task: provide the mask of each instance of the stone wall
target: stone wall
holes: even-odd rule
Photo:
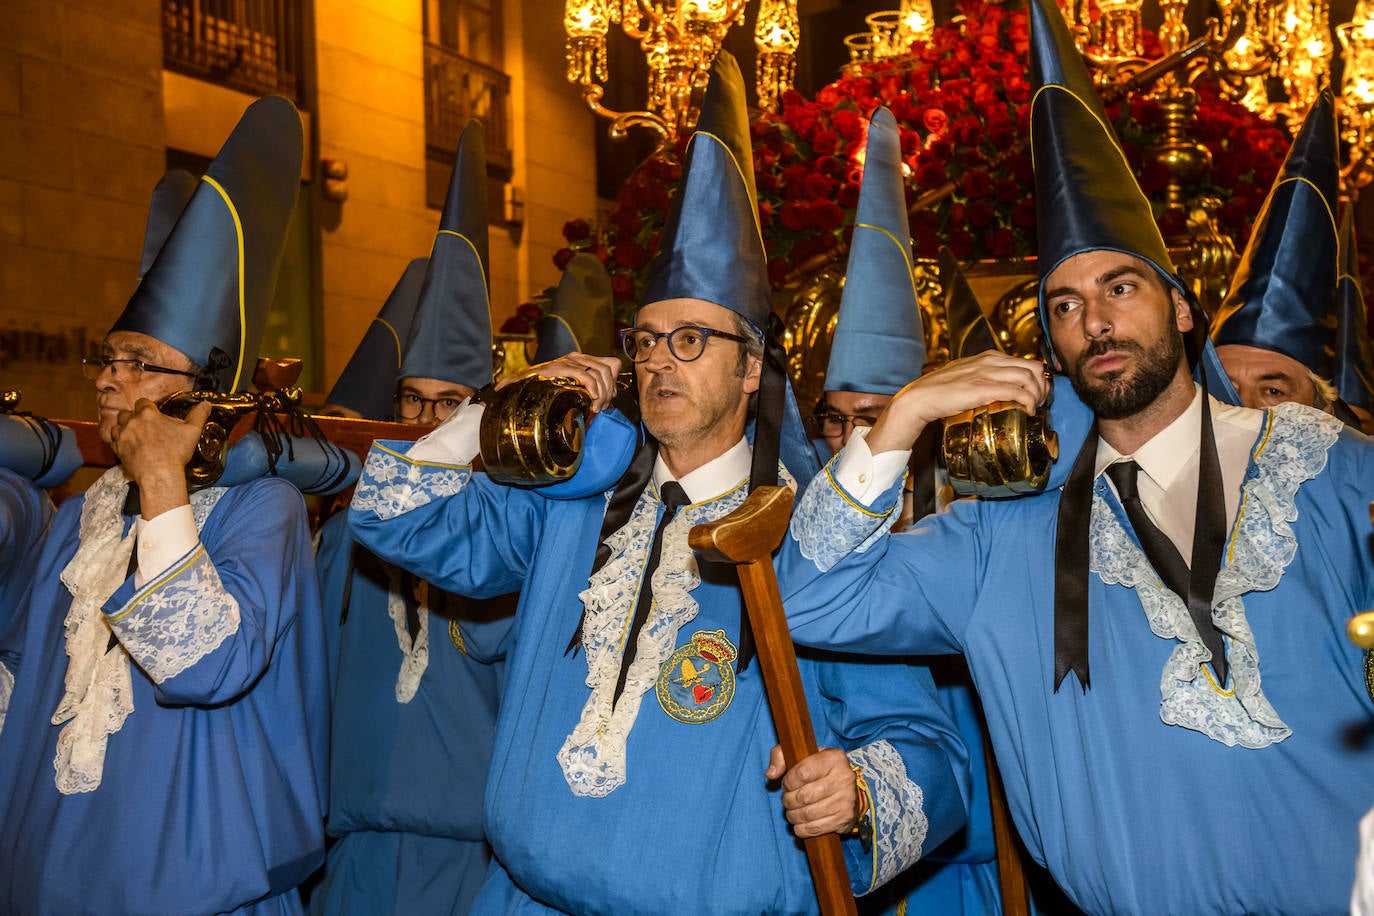
[[[162,55],[158,0],[5,0],[0,5],[0,386],[23,388],[25,408],[55,416],[94,418],[93,394],[76,365],[83,346],[100,337],[120,311],[135,285],[149,193],[164,170],[166,145],[161,93]]]

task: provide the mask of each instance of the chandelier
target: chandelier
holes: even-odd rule
[[[568,81],[581,86],[583,98],[594,113],[612,120],[608,131],[613,139],[622,139],[630,127],[641,126],[655,130],[666,142],[694,126],[712,62],[731,28],[743,20],[748,0],[566,0],[564,21]],[[760,108],[774,110],[782,93],[792,86],[799,35],[796,0],[760,0],[755,29],[755,45],[759,52],[756,85]],[[649,69],[647,102],[644,110],[620,112],[606,108],[601,101],[607,79],[606,36],[614,23],[639,44]]]
[[[908,54],[914,41],[929,39],[935,24],[931,0],[902,0],[899,9],[874,12],[864,18],[869,31],[848,35],[843,40],[853,65],[893,58]]]

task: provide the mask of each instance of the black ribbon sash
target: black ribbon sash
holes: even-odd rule
[[[1085,693],[1089,686],[1089,617],[1088,584],[1090,547],[1089,533],[1099,432],[1095,421],[1061,491],[1055,549],[1054,692],[1058,691],[1069,670],[1074,671]],[[1222,686],[1227,675],[1223,639],[1212,623],[1211,607],[1216,579],[1220,570],[1227,529],[1223,484],[1211,416],[1205,377],[1201,384],[1202,408],[1199,465],[1192,557],[1185,595],[1176,591],[1186,604],[1200,636],[1213,652],[1213,662]],[[1162,564],[1149,557],[1157,572]]]

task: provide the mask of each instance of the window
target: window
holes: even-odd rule
[[[485,131],[488,173],[492,183],[488,195],[489,207],[499,223],[504,183],[510,179],[513,166],[509,111],[510,77],[502,71],[500,0],[424,0],[427,203],[432,207],[442,208],[459,136],[470,118],[481,120]]]
[[[161,0],[165,68],[255,95],[277,93],[300,102],[300,0]]]

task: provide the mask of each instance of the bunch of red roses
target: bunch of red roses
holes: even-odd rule
[[[1036,249],[1032,167],[1027,143],[1030,99],[1027,12],[987,0],[962,0],[959,17],[938,26],[928,41],[914,43],[908,56],[865,65],[821,89],[812,101],[793,91],[784,94],[780,114],[755,112],[751,123],[760,222],[767,251],[769,278],[776,289],[801,267],[823,261],[846,243],[857,205],[868,116],[879,105],[888,107],[900,125],[908,205],[924,197],[937,198],[910,216],[915,255],[933,259],[942,243],[963,261],[1030,256]],[[594,222],[577,218],[563,227],[568,246],[555,255],[560,270],[576,249],[592,251],[610,271],[618,315],[628,318],[644,285],[685,149],[685,140],[649,160],[628,178],[610,211]],[[1215,88],[1202,85],[1194,137],[1212,152],[1212,173],[1189,194],[1208,194],[1224,201],[1219,216],[1223,229],[1241,247],[1288,148],[1287,134],[1239,105],[1220,99]],[[1108,106],[1108,113],[1165,233],[1181,225],[1184,213],[1165,209],[1163,194],[1167,176],[1144,152],[1163,133],[1159,105],[1140,96]],[[1146,35],[1146,55],[1158,54],[1153,35]],[[507,330],[528,322],[519,315]]]

